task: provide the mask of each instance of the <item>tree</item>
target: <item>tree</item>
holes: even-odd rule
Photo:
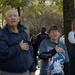
[[[68,37],[68,34],[71,29],[71,23],[74,17],[74,0],[63,0],[63,11],[64,23],[64,28],[65,36],[65,40],[67,47],[69,47],[68,43],[69,44],[67,37]]]
[[[64,28],[65,40],[67,47],[69,53],[69,47],[68,34],[71,29],[71,23],[74,17],[74,0],[63,0],[63,11],[64,23]],[[69,74],[67,74],[68,72],[64,75],[72,75],[72,73],[70,67],[69,65],[69,67],[64,70],[67,71],[65,70],[69,68],[70,70]]]

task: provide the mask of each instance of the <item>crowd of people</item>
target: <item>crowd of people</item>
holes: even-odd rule
[[[55,25],[51,25],[47,33],[46,31],[46,27],[41,27],[41,31],[36,35],[33,34],[29,39],[29,37],[27,33],[24,31],[26,30],[25,26],[24,26],[20,24],[19,25],[20,19],[20,18],[18,14],[18,11],[15,9],[13,8],[9,9],[6,13],[6,18],[5,16],[6,24],[1,30],[0,28],[0,75],[35,75],[35,72],[37,68],[35,67],[38,66],[38,62],[37,57],[39,58],[40,62],[40,75],[65,75],[64,69],[64,65],[65,63],[69,63],[71,60],[73,71],[73,75],[75,74],[75,58],[74,60],[75,56],[74,57],[75,51],[74,52],[75,47],[75,19],[73,20],[72,25],[72,31],[70,31],[68,35],[68,39],[70,43],[70,56],[69,56],[67,51],[68,51],[66,46],[65,43],[64,43],[59,40],[61,33],[59,27]],[[69,67],[65,68],[68,69],[68,68]]]

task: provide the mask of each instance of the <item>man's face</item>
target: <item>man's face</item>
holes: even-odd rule
[[[47,28],[42,28],[41,31],[43,33],[45,33],[46,29]]]
[[[19,13],[15,10],[9,10],[7,13],[6,18],[5,19],[9,27],[16,26],[17,26],[17,25],[20,20],[18,14]]]

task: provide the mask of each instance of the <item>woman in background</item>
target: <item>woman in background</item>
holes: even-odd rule
[[[34,61],[37,66],[38,64],[37,60],[38,52],[38,48],[37,39],[36,35],[32,35],[31,37],[31,41],[33,48],[34,52],[33,50],[34,54]]]

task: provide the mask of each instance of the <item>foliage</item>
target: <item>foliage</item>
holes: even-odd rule
[[[7,9],[9,9],[11,7],[16,7],[14,8],[22,7],[23,9],[24,6],[28,6],[29,8],[30,11],[31,9],[31,13],[34,18],[37,14],[40,15],[44,13],[44,11],[45,1],[48,1],[46,0],[0,0],[0,13],[2,13],[3,18],[4,16],[4,15]],[[53,3],[50,4],[54,5],[52,4],[55,3],[57,7],[58,10],[59,10],[60,9],[61,11],[62,7],[62,0],[51,0],[49,1]],[[58,11],[57,10],[55,11],[54,12]]]
[[[43,10],[45,11],[40,15],[38,13],[35,17],[31,15],[33,14],[30,14],[34,12],[31,10],[29,9],[31,8],[25,8],[25,9],[22,13],[21,17],[23,22],[25,22],[22,24],[24,24],[27,25],[25,24],[29,25],[30,33],[30,35],[34,34],[38,34],[36,33],[40,32],[40,28],[43,26],[47,26],[46,27],[48,31],[49,26],[53,24],[55,24],[59,26],[61,29],[63,22],[63,18],[61,14],[58,14],[58,12],[52,12],[57,8],[55,6],[51,6],[47,5],[49,6],[44,6]]]
[[[40,0],[39,2],[34,1],[34,2],[31,2],[28,7],[28,8],[24,8],[25,10],[22,11],[26,13],[26,18],[27,16],[29,17],[30,14],[30,17],[35,18],[36,16],[41,15],[45,12],[45,3],[43,3],[41,4]],[[30,11],[30,12],[29,11]],[[29,13],[28,13],[29,12]]]
[[[49,0],[53,3],[50,3],[56,5],[56,11],[60,10],[61,12],[63,9],[63,0]]]
[[[2,13],[3,18],[4,16],[4,15],[7,9],[11,8],[9,7],[15,8],[13,7],[17,8],[20,7],[24,7],[26,5],[28,5],[26,4],[30,1],[26,0],[0,0],[0,13]]]

